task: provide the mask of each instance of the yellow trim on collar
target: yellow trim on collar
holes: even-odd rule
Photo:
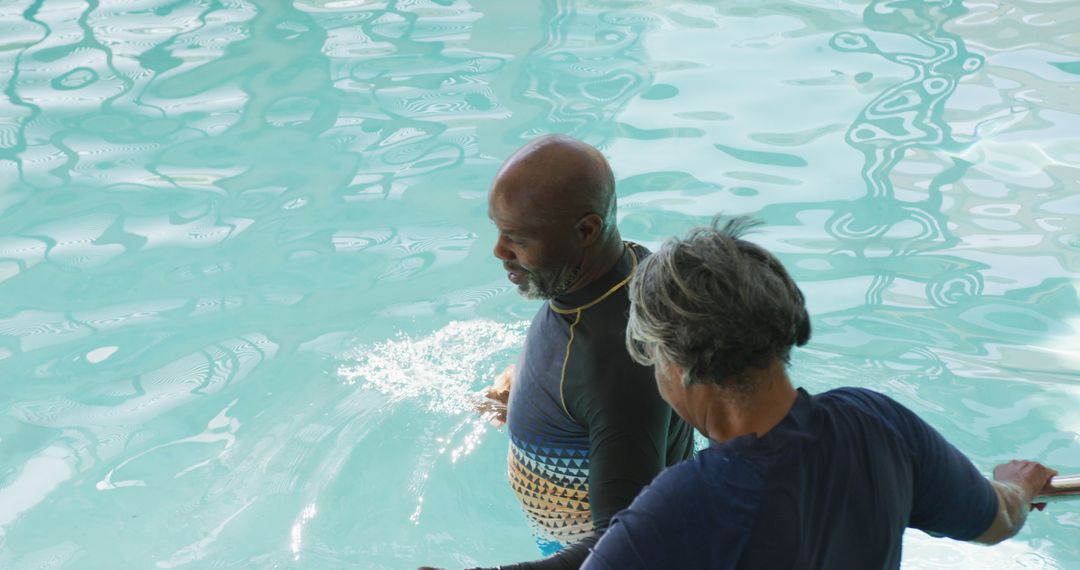
[[[636,255],[630,242],[624,242],[624,248],[629,251],[632,261],[632,267],[626,278],[625,278],[596,299],[579,307],[564,309],[558,307],[554,304],[554,300],[549,300],[549,307],[555,312],[559,314],[570,314],[587,309],[597,304],[624,286],[629,282],[637,268],[638,260]]]

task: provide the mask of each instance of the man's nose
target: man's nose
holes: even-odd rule
[[[501,235],[497,239],[493,251],[495,257],[503,261],[509,261],[514,259],[514,254],[506,245],[506,238]]]

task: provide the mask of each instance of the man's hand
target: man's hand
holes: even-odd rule
[[[994,478],[993,485],[998,498],[998,512],[991,526],[974,541],[984,544],[996,544],[1015,535],[1022,528],[1028,512],[1034,508],[1043,508],[1031,503],[1058,472],[1036,462],[1014,460],[995,467],[993,474]]]
[[[1033,461],[1013,460],[1008,463],[997,465],[993,471],[993,476],[996,481],[1013,484],[1019,487],[1029,499],[1033,499],[1042,492],[1049,483],[1051,478],[1059,473],[1055,470]]]
[[[1013,460],[1008,463],[1002,464],[994,468],[993,473],[994,480],[1015,485],[1024,493],[1025,501],[1030,504],[1030,509],[1045,509],[1045,503],[1032,504],[1033,499],[1040,494],[1050,482],[1051,478],[1057,475],[1058,471],[1032,461]]]
[[[515,365],[510,365],[493,381],[491,386],[484,391],[482,400],[476,405],[477,411],[495,427],[500,427],[506,423],[507,406],[515,370]]]

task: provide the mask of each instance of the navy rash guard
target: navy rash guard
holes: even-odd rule
[[[975,539],[989,528],[997,513],[998,499],[991,485],[962,454],[915,414],[886,396],[864,389],[844,388],[813,396],[800,389],[796,402],[783,421],[760,438],[751,434],[712,446],[694,458],[665,471],[624,511],[620,512],[583,567],[588,570],[665,568],[694,569],[898,569],[904,528],[910,527],[963,541]]]
[[[693,455],[693,431],[658,394],[652,367],[641,366],[631,359],[624,344],[629,305],[626,287],[640,259],[650,253],[643,246],[627,243],[619,260],[611,270],[582,289],[558,297],[543,306],[532,320],[512,386],[507,421],[510,438],[507,474],[537,537],[569,546],[548,559],[500,567],[514,570],[578,569],[616,512],[628,507],[641,490],[665,468]]]

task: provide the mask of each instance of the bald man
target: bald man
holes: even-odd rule
[[[615,223],[616,203],[613,173],[602,154],[586,143],[564,136],[544,136],[529,143],[509,158],[498,173],[489,194],[489,215],[499,233],[493,252],[523,296],[546,301],[531,323],[516,372],[505,375],[488,396],[507,403],[506,416],[511,442],[508,457],[508,477],[534,530],[546,559],[502,567],[517,569],[577,569],[616,513],[629,505],[642,488],[664,468],[693,455],[692,431],[659,396],[651,368],[632,361],[623,343],[629,306],[626,286],[639,261],[649,253],[643,246],[622,241]]]

